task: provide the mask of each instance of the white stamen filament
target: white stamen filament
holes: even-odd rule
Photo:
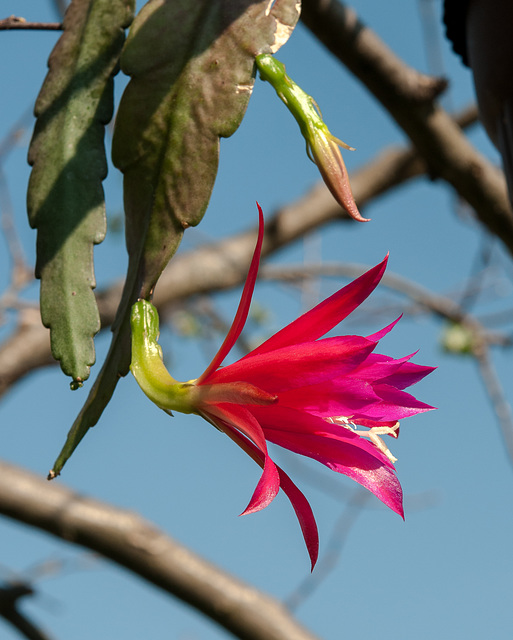
[[[368,438],[380,451],[386,455],[389,460],[394,464],[398,459],[393,455],[380,436],[387,435],[397,438],[397,431],[400,425],[398,420],[392,427],[386,426],[371,427],[367,430],[362,430],[358,429],[356,424],[344,416],[329,417],[327,420],[332,423],[341,426],[350,430],[357,435]]]

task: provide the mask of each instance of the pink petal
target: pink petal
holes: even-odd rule
[[[376,342],[382,339],[386,334],[390,332],[393,328],[399,321],[402,317],[402,313],[397,319],[381,330],[369,336],[367,336],[368,339]]]
[[[242,380],[271,393],[277,393],[282,390],[317,383],[335,377],[341,376],[357,367],[369,354],[377,344],[358,336],[343,336],[294,345],[242,359],[235,363],[222,368],[211,374],[210,382],[218,384]]]
[[[315,385],[279,392],[279,405],[297,409],[322,417],[339,416],[350,416],[357,412],[364,412],[370,405],[381,402],[381,398],[373,391],[372,385],[365,381],[352,378],[342,377],[341,379],[329,380]]]
[[[375,393],[382,398],[381,402],[368,407],[362,415],[355,414],[355,418],[360,417],[374,419],[381,421],[394,420],[400,420],[403,418],[434,409],[431,405],[426,404],[416,399],[412,395],[388,385],[382,384],[372,386]]]
[[[298,519],[311,561],[311,570],[313,571],[318,558],[319,544],[318,530],[312,510],[308,501],[304,495],[282,469],[278,467],[280,478],[280,485],[290,501]]]
[[[362,450],[362,464],[367,464],[369,455],[375,459],[374,464],[382,464],[393,469],[393,464],[372,442],[359,436],[350,429],[334,424],[314,415],[279,405],[269,407],[252,407],[251,411],[264,431],[266,439],[275,442],[276,433],[282,432],[293,440],[295,436],[312,435],[318,436],[327,443],[328,447],[337,442],[343,447],[349,447],[352,457],[357,456],[356,450]]]
[[[322,435],[293,433],[266,429],[266,434],[269,440],[293,452],[315,459],[333,470],[346,475],[368,489],[386,505],[404,518],[402,502],[402,490],[399,482],[393,470],[379,461],[377,457],[345,442],[335,440]]]
[[[268,454],[266,440],[260,425],[253,415],[242,406],[225,404],[209,408],[207,416],[214,417],[214,422],[219,423],[216,418],[221,420],[221,429],[234,440],[234,431],[239,431],[251,439],[261,452],[263,463],[263,473],[248,505],[241,515],[252,513],[260,510],[268,506],[278,493],[280,485],[279,475],[276,466]]]
[[[280,485],[292,504],[300,525],[310,558],[312,571],[317,561],[319,545],[318,531],[315,519],[309,503],[303,494],[281,468],[277,467],[279,473]],[[233,431],[230,436],[260,467],[264,466],[264,458],[261,451],[249,440],[237,431]]]
[[[280,477],[276,466],[268,454],[264,463],[263,472],[251,498],[247,506],[240,515],[247,515],[263,509],[269,505],[276,496],[280,487]]]
[[[365,300],[375,288],[381,279],[385,270],[388,259],[388,255],[383,261],[349,284],[288,325],[251,352],[250,356],[270,351],[294,344],[316,340],[324,335],[345,318]]]
[[[211,373],[217,369],[222,363],[232,348],[239,337],[244,327],[248,314],[257,276],[264,233],[264,222],[262,209],[258,203],[257,204],[259,215],[259,226],[257,242],[238,308],[234,320],[228,333],[222,345],[210,364],[198,380],[198,384],[206,382]]]
[[[396,359],[379,354],[373,353],[355,370],[350,373],[350,377],[373,382],[379,381],[384,378],[390,376],[396,372],[411,356],[407,356],[401,359]]]
[[[380,383],[389,385],[400,389],[404,389],[415,384],[437,368],[436,367],[424,366],[407,362],[402,364],[398,370],[392,374],[380,380]]]
[[[418,352],[414,353],[399,359],[396,359],[376,353],[370,354],[362,364],[362,365],[348,375],[352,378],[387,384],[402,389],[415,384],[437,368],[435,367],[429,367],[415,364],[408,361]]]

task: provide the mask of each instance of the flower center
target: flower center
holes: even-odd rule
[[[367,430],[358,429],[358,425],[353,422],[348,418],[343,416],[329,417],[328,421],[348,429],[359,436],[368,438],[381,452],[385,454],[392,463],[396,462],[397,460],[390,451],[380,436],[385,435],[389,435],[395,438],[399,437],[397,431],[398,431],[400,424],[398,420],[393,426],[378,426],[372,427]]]

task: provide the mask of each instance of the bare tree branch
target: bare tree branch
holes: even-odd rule
[[[239,581],[195,555],[134,513],[76,494],[58,482],[50,484],[39,477],[8,463],[0,462],[0,512],[13,519],[52,534],[57,537],[97,552],[200,611],[236,636],[245,640],[315,640],[315,636],[298,624],[282,606],[272,598]]]
[[[380,102],[409,137],[427,164],[431,175],[443,178],[474,208],[480,220],[489,230],[500,238],[513,255],[513,215],[509,203],[504,175],[475,150],[452,119],[434,100],[443,88],[441,81],[419,73],[404,63],[367,27],[358,18],[354,11],[337,0],[303,0],[301,19],[312,32],[369,90]]]
[[[28,21],[24,18],[15,16],[11,16],[4,19],[0,19],[0,30],[62,30],[62,23],[31,22]]]

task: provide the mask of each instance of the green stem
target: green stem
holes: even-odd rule
[[[132,345],[132,359],[130,368],[139,385],[146,395],[158,406],[167,411],[175,410],[184,413],[191,413],[195,411],[193,404],[191,391],[195,389],[195,385],[190,382],[185,383],[175,380],[168,372],[163,362],[161,348],[157,341],[159,334],[159,317],[156,308],[149,302],[145,300],[139,300],[133,305],[131,313]]]
[[[315,102],[311,96],[301,89],[286,73],[285,65],[268,54],[261,54],[256,57],[256,63],[262,80],[269,82],[290,111],[298,123],[304,137],[308,139],[308,133],[312,128],[321,124],[325,126],[320,115],[315,107]]]

